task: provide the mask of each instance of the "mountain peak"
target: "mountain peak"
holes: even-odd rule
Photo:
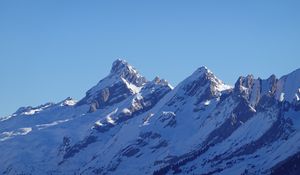
[[[139,74],[138,71],[125,60],[119,59],[118,59],[113,62],[112,67],[110,73],[112,74],[121,75],[127,73],[135,74]]]
[[[205,96],[206,99],[220,95],[222,91],[229,89],[231,89],[231,87],[225,84],[213,74],[214,73],[207,68],[208,67],[203,66],[199,68],[194,72],[194,73],[183,81],[180,86],[183,86],[183,88],[186,92],[185,93],[190,96]]]
[[[197,75],[199,76],[200,74],[200,76],[210,74],[208,73],[212,74],[212,73],[206,66],[202,66],[200,67],[192,74]]]
[[[112,65],[112,66],[110,73],[112,74],[116,74],[117,72],[117,74],[125,70],[128,70],[133,69],[132,66],[129,65],[127,61],[120,59],[118,59],[114,61]]]
[[[206,66],[202,66],[197,69],[197,70],[206,72],[210,72],[210,71]]]
[[[140,90],[147,82],[146,78],[139,74],[137,70],[126,61],[121,59],[117,59],[117,60],[113,62],[111,70],[109,75],[103,79],[99,81],[97,85],[88,90],[85,97],[77,103],[77,105],[88,104],[94,104],[95,108],[99,108],[119,102],[134,94],[138,93]]]
[[[146,78],[141,75],[140,74],[138,71],[125,60],[119,59],[118,59],[113,62],[112,67],[110,72],[110,76],[116,76],[120,78],[124,79],[129,82],[137,86],[141,86],[145,83],[147,82]]]
[[[212,71],[210,71],[206,66],[202,66],[200,67],[191,75],[192,79],[198,79],[196,80],[202,79],[203,81],[205,80],[214,81],[214,82],[222,84],[222,81],[217,78]]]

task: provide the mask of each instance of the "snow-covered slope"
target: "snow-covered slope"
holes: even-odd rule
[[[273,75],[265,80],[251,76],[239,77],[234,87],[226,85],[220,80],[206,67],[201,67],[174,88],[165,80],[157,77],[149,82],[124,60],[116,60],[113,64],[110,74],[87,92],[85,97],[78,101],[68,98],[58,103],[49,103],[36,107],[22,107],[10,116],[0,118],[0,173],[5,174],[176,174],[299,174],[300,134],[300,102],[299,98],[300,78],[299,69],[279,79]]]

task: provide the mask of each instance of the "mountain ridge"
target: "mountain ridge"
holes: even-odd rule
[[[234,86],[226,85],[219,79],[205,66],[199,68],[174,88],[166,80],[155,77],[151,82],[141,75],[135,68],[125,61],[118,59],[113,63],[109,75],[101,80],[87,92],[85,97],[78,101],[69,97],[58,103],[49,103],[36,107],[23,107],[13,114],[0,120],[0,156],[5,158],[0,162],[3,166],[0,170],[1,174],[46,174],[184,174],[275,174],[283,171],[287,174],[299,173],[297,154],[300,152],[300,148],[294,145],[300,145],[300,103],[299,99],[300,87],[300,68],[278,79],[274,74],[267,79],[256,78],[252,75],[239,77]],[[49,157],[43,157],[47,153]]]

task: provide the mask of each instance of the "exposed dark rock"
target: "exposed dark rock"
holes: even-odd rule
[[[131,157],[137,154],[140,150],[139,148],[135,148],[130,146],[122,150],[122,155],[127,157]]]
[[[176,126],[177,121],[176,120],[176,114],[172,112],[163,112],[163,114],[159,117],[159,121],[163,123],[164,123],[164,124],[163,128],[170,127],[172,128]]]
[[[80,142],[75,144],[75,145],[67,147],[69,148],[67,149],[66,150],[64,156],[63,154],[63,159],[59,164],[59,165],[63,163],[66,159],[68,159],[72,157],[79,152],[85,148],[89,145],[97,141],[97,137],[93,136],[89,136],[87,137],[83,140]]]
[[[71,140],[70,137],[65,137],[67,136],[63,137],[63,142],[59,148],[58,151],[58,155],[63,154],[65,154],[66,151],[70,149]]]
[[[159,148],[166,147],[168,146],[168,142],[165,140],[161,140],[158,144],[150,148],[153,149],[155,151],[159,149]]]
[[[300,173],[300,154],[298,151],[298,153],[281,162],[275,166],[271,169],[271,175],[299,175]]]

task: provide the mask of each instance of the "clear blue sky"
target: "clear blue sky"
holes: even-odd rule
[[[221,0],[193,1],[159,0],[147,1],[81,0],[43,0],[0,0],[0,116],[11,114],[20,106],[36,105],[51,101],[57,102],[69,96],[79,99],[83,97],[87,90],[108,74],[112,62],[118,58],[124,58],[139,70],[147,79],[152,79],[156,75],[165,78],[175,85],[189,75],[198,67],[205,65],[226,83],[234,84],[239,75],[246,75],[251,73],[258,77],[266,78],[273,73],[280,77],[300,67],[300,0],[280,0],[226,1]]]

